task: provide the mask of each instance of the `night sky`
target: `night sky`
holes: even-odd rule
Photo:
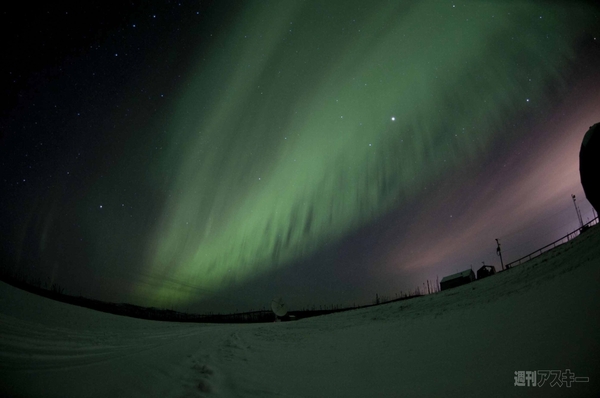
[[[52,3],[41,8],[24,5],[3,12],[4,40],[0,126],[0,258],[2,269],[64,286],[66,293],[107,300],[197,312],[248,310],[267,306],[273,297],[282,296],[290,307],[366,304],[378,295],[392,297],[457,271],[490,263],[500,269],[495,240],[500,238],[505,262],[515,260],[579,227],[571,194],[575,194],[585,222],[594,218],[579,181],[578,153],[585,131],[600,120],[600,6],[574,1],[343,1],[118,2]]]

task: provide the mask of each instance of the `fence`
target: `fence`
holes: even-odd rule
[[[523,262],[528,261],[556,247],[571,240],[579,234],[585,231],[590,227],[599,223],[599,219],[600,218],[596,217],[581,227],[557,240],[535,251],[512,262],[505,265],[506,270],[515,265],[519,265]]]

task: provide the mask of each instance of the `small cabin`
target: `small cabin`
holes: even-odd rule
[[[496,272],[495,267],[490,265],[483,265],[482,267],[477,270],[477,280],[483,279],[484,278],[495,274]]]
[[[469,283],[475,280],[475,273],[470,269],[454,274],[445,277],[441,280],[440,285],[442,291],[462,285]]]

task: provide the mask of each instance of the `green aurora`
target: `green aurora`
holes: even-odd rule
[[[495,141],[519,139],[510,133],[511,120],[526,112],[530,104],[541,104],[565,87],[565,73],[575,58],[575,45],[593,21],[583,5],[567,6],[558,3],[482,2],[453,3],[445,1],[385,2],[247,2],[239,13],[215,35],[209,47],[200,51],[174,104],[169,127],[170,143],[165,154],[147,170],[159,190],[168,194],[146,244],[144,266],[150,277],[136,281],[131,292],[136,301],[156,305],[197,301],[199,292],[206,295],[244,283],[271,270],[291,264],[414,199],[415,192],[444,178],[448,171],[471,166],[492,150]]]

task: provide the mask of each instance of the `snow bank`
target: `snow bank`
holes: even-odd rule
[[[102,313],[45,299],[0,283],[0,395],[20,397],[430,397],[598,396],[600,389],[600,227],[594,227],[582,236],[521,266],[471,284],[421,298],[289,323],[236,325],[183,324],[141,320]],[[570,370],[577,376],[589,376],[589,382],[564,386],[514,387],[514,371],[539,369]]]

